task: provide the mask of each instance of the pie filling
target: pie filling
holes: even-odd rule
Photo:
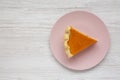
[[[65,51],[67,55],[69,58],[77,54],[83,50],[87,48],[93,44],[97,42],[98,41],[94,39],[78,31],[71,26],[70,26],[66,28],[64,36],[64,43]]]

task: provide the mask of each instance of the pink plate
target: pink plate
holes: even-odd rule
[[[55,24],[51,32],[50,39],[50,47],[54,56],[59,63],[60,63],[67,68],[75,70],[82,70],[89,69],[95,66],[101,62],[105,56],[107,52],[110,45],[110,39],[108,31],[104,23],[96,16],[88,12],[82,11],[75,11],[70,13],[69,13],[60,18]],[[81,52],[77,55],[69,59],[66,55],[65,52],[63,42],[64,44],[64,39],[63,39],[65,31],[65,28],[70,25],[73,25],[75,28],[84,33],[92,37],[97,39],[98,41],[97,43],[92,46]]]

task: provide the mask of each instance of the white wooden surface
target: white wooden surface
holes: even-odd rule
[[[120,80],[120,27],[120,0],[0,0],[0,80]],[[49,45],[49,38],[51,29],[58,18],[59,19],[62,15],[75,10],[83,10],[92,12],[101,18],[105,23],[110,33],[111,39],[111,47],[108,53],[108,54],[102,63],[98,66],[90,70],[86,71],[80,71],[78,72],[69,70],[63,67],[56,62],[53,57],[50,50]]]

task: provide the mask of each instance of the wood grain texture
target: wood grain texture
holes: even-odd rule
[[[120,36],[119,38],[120,30],[120,0],[0,0],[0,80],[120,80]],[[111,47],[108,53],[103,62],[93,69],[86,71],[82,71],[78,72],[69,70],[63,67],[56,62],[51,53],[49,46],[49,40],[50,32],[53,26],[57,19],[59,19],[62,15],[75,10],[83,10],[92,12],[101,18],[105,23],[110,33],[111,39]]]

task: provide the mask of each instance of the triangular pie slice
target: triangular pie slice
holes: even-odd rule
[[[86,49],[87,48],[97,42],[97,40],[81,32],[80,32],[72,27],[73,26],[70,26],[66,28],[64,36],[64,43],[65,51],[68,57],[71,57]]]

